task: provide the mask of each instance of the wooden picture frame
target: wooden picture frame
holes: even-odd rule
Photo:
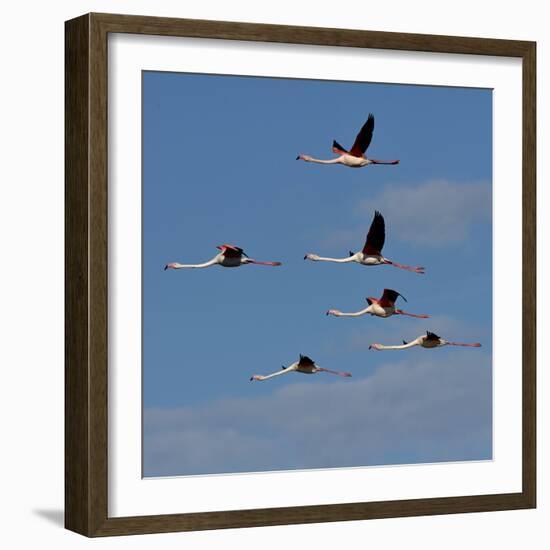
[[[536,47],[535,42],[350,30],[103,14],[88,14],[66,22],[65,98],[66,132],[65,197],[66,275],[65,438],[65,524],[67,529],[92,537],[101,536],[323,522],[531,508],[536,507],[536,234]],[[521,59],[523,75],[523,182],[523,258],[523,295],[522,434],[522,491],[517,493],[325,505],[128,517],[108,517],[108,510],[107,301],[108,297],[107,164],[107,37],[109,33],[122,33],[364,48],[513,57]]]

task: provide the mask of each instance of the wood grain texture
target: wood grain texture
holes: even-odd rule
[[[106,32],[112,32],[237,40],[335,46],[433,52],[504,56],[519,57],[529,48],[530,42],[522,41],[434,35],[325,28],[201,20],[96,13],[92,15],[95,21],[104,27]]]
[[[65,114],[65,286],[65,524],[67,528],[89,535],[90,496],[92,489],[89,476],[90,460],[89,452],[88,397],[90,388],[88,377],[89,363],[88,358],[88,250],[89,228],[87,217],[88,203],[89,115],[88,111],[89,61],[89,17],[83,16],[66,24],[65,37]]]
[[[87,536],[119,535],[398,517],[529,508],[536,506],[536,424],[535,407],[536,385],[536,287],[535,270],[536,234],[535,154],[536,128],[535,94],[536,52],[535,43],[520,41],[253,24],[105,14],[90,14],[66,22],[66,261],[66,418],[65,423],[66,527]],[[108,517],[108,338],[108,208],[107,165],[107,37],[109,32],[254,41],[518,57],[523,61],[523,464],[523,490],[519,493],[344,504],[115,518]]]
[[[537,305],[536,296],[536,46],[533,42],[523,57],[522,67],[523,91],[522,182],[522,206],[523,228],[522,264],[523,288],[523,343],[522,398],[523,412],[522,425],[523,492],[529,501],[531,507],[536,507],[536,309]]]

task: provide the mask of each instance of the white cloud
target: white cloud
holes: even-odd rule
[[[329,382],[294,374],[264,384],[272,384],[273,391],[270,395],[221,400],[194,407],[145,409],[145,429],[144,462],[146,475],[165,475],[335,467],[433,461],[484,459],[491,457],[491,376],[490,357],[481,351],[468,354],[441,355],[436,351],[422,357],[415,354],[385,365],[365,379],[355,372],[352,379]],[[257,391],[251,382],[251,392]]]
[[[456,183],[445,180],[433,180],[414,186],[391,186],[372,199],[360,201],[360,213],[371,215],[375,209],[382,212],[386,220],[388,233],[405,241],[435,247],[462,242],[470,236],[474,224],[491,221],[491,186],[489,182],[463,183]]]

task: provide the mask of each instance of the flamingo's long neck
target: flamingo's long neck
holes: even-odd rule
[[[340,258],[329,258],[319,257],[320,262],[321,261],[328,261],[338,263],[347,263],[356,261],[354,257]]]
[[[400,350],[410,348],[419,345],[418,339],[416,339],[406,344],[400,345],[388,345],[388,346],[380,344],[376,344],[372,345],[373,349],[380,350]]]
[[[297,368],[297,363],[295,363],[288,367],[274,373],[267,375],[256,375],[252,377],[252,379],[257,380],[261,380],[261,381],[269,379],[278,376],[283,375],[296,370]]]
[[[308,162],[310,162],[322,164],[336,164],[341,163],[341,158],[339,157],[332,159],[325,160],[321,159],[317,159],[312,157],[308,157],[307,159],[302,159]]]
[[[322,257],[315,255],[308,255],[307,258],[313,261],[322,261],[338,263],[343,263],[356,262],[357,260],[355,256],[352,256],[344,258],[338,258]]]
[[[330,310],[330,314],[331,314],[338,317],[358,317],[364,315],[368,313],[371,313],[371,309],[370,311],[371,306],[368,307],[362,310],[355,312],[346,313],[335,310]]]
[[[168,269],[196,268],[206,268],[219,263],[219,254],[217,256],[208,261],[204,263],[198,264],[181,264],[176,262],[165,265],[165,270]]]

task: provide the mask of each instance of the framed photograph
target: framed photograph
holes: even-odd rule
[[[518,509],[536,507],[535,376],[536,263],[535,210],[535,96],[536,48],[533,42],[88,13],[66,22],[66,527],[89,537]]]

